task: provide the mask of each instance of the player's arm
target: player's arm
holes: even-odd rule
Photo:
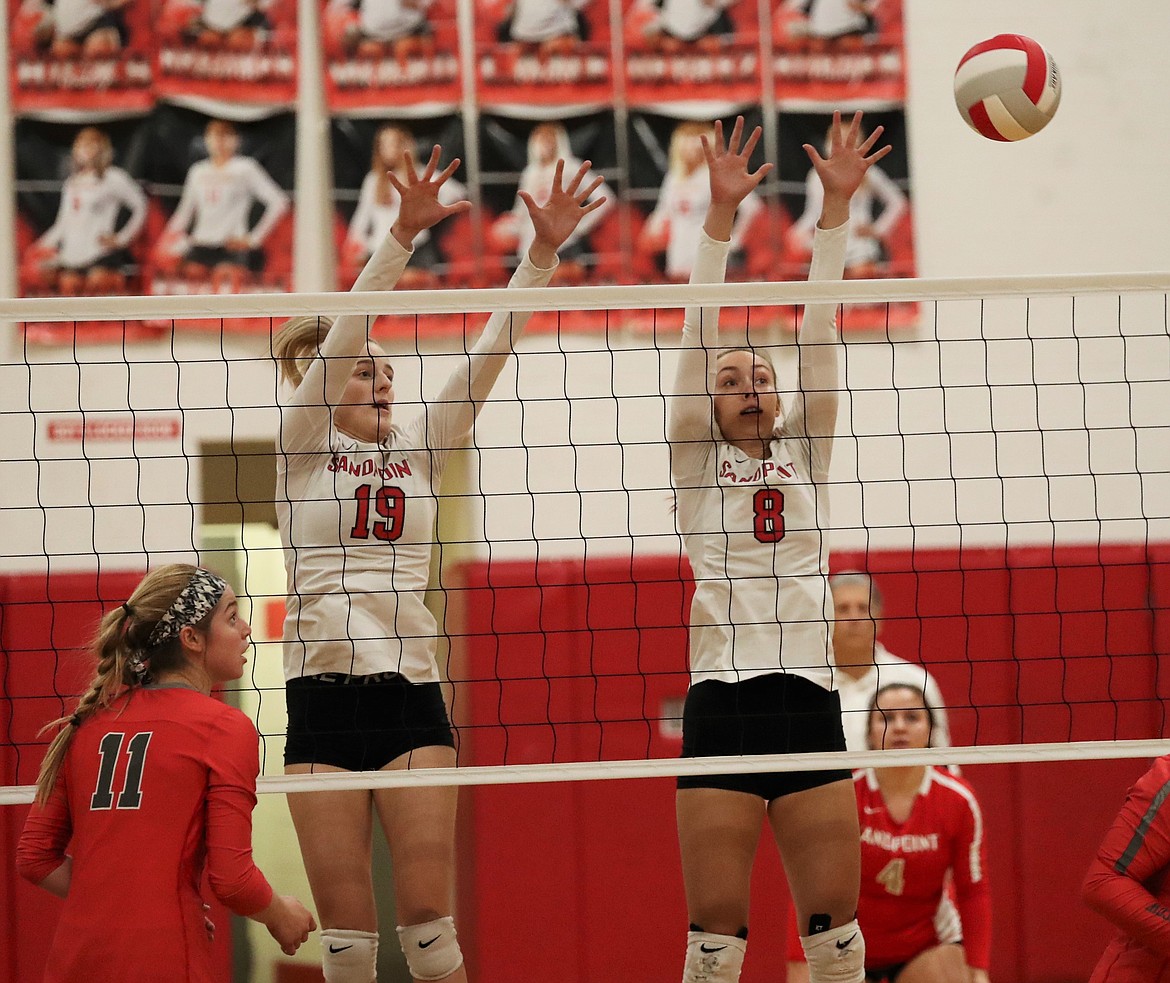
[[[186,176],[178,205],[165,227],[165,233],[186,235],[194,216],[197,196],[194,177],[196,167],[191,167]]]
[[[743,118],[738,117],[725,147],[721,122],[716,122],[713,142],[701,137],[709,175],[711,196],[690,283],[718,283],[724,281],[728,254],[737,211],[744,198],[753,191],[772,168],[771,164],[764,164],[753,173],[749,169],[750,158],[762,132],[758,126],[741,146]],[[678,454],[689,456],[688,451],[706,452],[699,442],[710,441],[714,432],[711,396],[714,390],[716,364],[719,345],[719,307],[687,307],[675,379],[668,406],[667,439],[674,445],[675,469],[679,466]],[[695,470],[683,463],[682,470]]]
[[[971,789],[957,779],[950,779],[967,793],[957,797],[956,806],[960,814],[957,835],[954,840],[951,861],[955,891],[955,903],[961,919],[963,942],[968,964],[975,969],[987,971],[990,965],[992,916],[990,887],[988,882],[984,824],[980,806]]]
[[[886,238],[891,232],[908,207],[906,197],[895,181],[880,169],[876,168],[869,173],[869,186],[881,203],[881,212],[873,224],[871,231],[876,238]]]
[[[433,407],[425,414],[426,446],[439,451],[448,450],[457,445],[467,434],[531,316],[530,312],[497,311],[492,314],[480,338],[469,354],[468,362],[457,370],[443,387]],[[586,216],[599,209],[606,199],[598,197],[589,200],[603,182],[601,178],[588,179],[590,163],[585,161],[564,184],[563,161],[558,161],[547,201],[540,206],[526,190],[519,193],[535,229],[534,241],[510,281],[511,287],[538,287],[547,285],[558,265],[557,252]]]
[[[43,248],[57,250],[63,238],[65,226],[69,212],[67,187],[63,185],[60,198],[58,211],[53,223],[38,239],[36,245]]]
[[[365,352],[373,316],[351,314],[339,316],[322,342],[318,358],[314,359],[285,409],[282,420],[283,449],[295,449],[302,439],[309,441],[312,435],[326,432],[330,426],[333,408],[337,405],[357,360]],[[386,291],[395,287],[413,252],[413,240],[418,233],[449,216],[471,208],[466,201],[445,205],[438,200],[439,189],[459,164],[458,158],[436,174],[440,151],[436,145],[423,173],[416,173],[412,156],[406,152],[407,180],[404,184],[391,174],[390,180],[401,197],[399,215],[389,235],[379,244],[354,283],[351,291]]]
[[[17,846],[16,867],[19,874],[29,882],[59,897],[66,897],[71,882],[72,860],[66,853],[73,830],[68,804],[66,768],[62,768],[58,775],[56,786],[44,805],[34,804],[28,815]]]
[[[259,248],[277,223],[289,209],[290,205],[289,197],[257,162],[249,159],[249,166],[247,171],[249,190],[256,199],[262,203],[264,209],[260,218],[249,234],[248,238],[250,248]]]
[[[129,216],[122,229],[116,232],[116,248],[125,248],[134,240],[141,230],[147,216],[147,198],[138,183],[126,172],[120,170],[117,191],[122,202],[129,212]]]
[[[255,784],[259,770],[258,735],[250,720],[241,713],[233,712],[224,716],[221,733],[215,734],[209,745],[209,775],[206,809],[206,835],[208,883],[216,897],[234,913],[264,923],[285,953],[291,955],[316,927],[313,917],[294,897],[277,895],[254,862],[252,854],[252,813],[256,803]]]
[[[803,145],[822,185],[824,196],[814,238],[813,256],[809,276],[810,281],[841,279],[843,274],[850,201],[865,179],[868,169],[890,151],[889,145],[871,153],[882,131],[880,125],[866,140],[861,138],[861,115],[858,111],[847,125],[843,123],[839,113],[835,113],[830,135],[829,157],[824,159],[812,144]],[[838,340],[835,319],[836,304],[806,304],[799,334],[799,392],[784,424],[789,433],[810,437],[815,478],[827,478],[839,398]]]
[[[1086,904],[1149,950],[1170,957],[1170,910],[1146,888],[1146,883],[1170,864],[1170,808],[1164,801],[1170,791],[1170,769],[1163,758],[1131,789],[1124,806],[1106,835],[1085,879],[1083,893]]]

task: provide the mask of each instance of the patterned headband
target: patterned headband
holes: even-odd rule
[[[215,574],[199,568],[152,630],[147,643],[148,647],[155,647],[177,636],[183,627],[199,623],[217,606],[228,586],[227,582]]]

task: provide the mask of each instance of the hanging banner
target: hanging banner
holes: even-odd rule
[[[480,0],[477,4],[475,43],[477,70],[477,101],[482,106],[530,118],[550,115],[546,108],[555,106],[571,111],[588,110],[613,103],[612,51],[608,6],[603,0],[576,0],[572,2],[551,2],[547,0]]]
[[[454,0],[320,0],[327,103],[331,113],[360,116],[380,116],[392,112],[400,116],[428,116],[451,111],[461,102],[461,82],[458,37]]]
[[[709,175],[700,139],[714,137],[714,121],[689,120],[638,112],[630,118],[630,197],[638,204],[641,221],[634,234],[630,265],[642,282],[682,283],[689,281],[710,198]],[[727,280],[766,279],[776,278],[771,263],[776,235],[776,204],[761,189],[751,194],[741,203],[733,229],[727,271]],[[681,310],[635,313],[634,320],[662,327],[681,327]],[[744,110],[746,133],[762,122],[758,108]],[[750,163],[754,169],[765,162],[762,146],[758,146]],[[725,134],[734,124],[734,119],[723,119]]]
[[[333,120],[332,135],[335,216],[334,237],[337,248],[338,289],[348,290],[378,244],[387,237],[398,215],[399,197],[386,175],[391,172],[405,182],[405,151],[409,150],[421,167],[437,143],[442,149],[442,164],[463,156],[463,131],[460,117],[447,116],[408,121],[338,118]],[[433,289],[441,287],[497,286],[499,278],[490,276],[491,264],[484,261],[478,217],[464,212],[420,233],[414,240],[414,253],[395,289]],[[374,330],[378,333],[461,333],[462,316],[428,317],[417,326],[413,317],[380,316]],[[465,164],[443,186],[439,199],[448,204],[467,199]]]
[[[292,106],[296,93],[296,0],[154,0],[156,46],[154,69],[155,95],[239,118],[239,106]]]
[[[147,234],[151,245],[148,264],[148,292],[163,295],[246,293],[282,291],[290,289],[293,223],[291,196],[295,167],[295,122],[291,114],[280,114],[251,123],[237,123],[174,106],[159,106],[152,119],[152,143],[173,148],[171,153],[151,156],[144,173],[153,199]],[[222,321],[176,321],[174,326],[241,330],[268,324],[268,319],[235,318]]]
[[[866,113],[863,121],[867,133],[880,124],[884,129],[880,143],[892,145],[893,151],[867,172],[866,180],[850,202],[850,238],[845,257],[845,278],[915,277],[916,269],[910,206],[905,112],[900,109]],[[781,112],[778,119],[781,199],[788,219],[776,265],[776,278],[790,280],[803,279],[807,274],[814,230],[824,197],[821,186],[802,147],[805,142],[824,150],[832,117],[827,113]],[[842,323],[845,328],[904,326],[914,322],[918,306],[908,304],[850,305]]]
[[[664,112],[667,104],[693,104],[678,115],[724,115],[741,105],[758,103],[761,89],[760,40],[758,0],[626,0],[624,18],[624,87],[629,105]]]
[[[604,181],[594,195],[606,197],[606,203],[586,216],[559,251],[559,264],[551,286],[630,282],[628,214],[621,207],[616,135],[612,113],[607,112],[552,120],[534,121],[485,116],[480,121],[480,152],[484,173],[483,183],[485,255],[507,278],[531,245],[536,231],[518,191],[527,191],[539,205],[547,201],[558,160],[564,160],[563,178],[568,182],[586,159],[592,166],[582,185],[586,187],[600,176]],[[541,312],[533,316],[531,329],[567,330],[604,327],[606,312]]]
[[[95,296],[142,293],[146,245],[144,233],[148,214],[148,198],[140,183],[150,142],[146,119],[134,119],[82,126],[25,119],[15,126],[18,281],[19,295],[29,297]],[[157,330],[140,322],[89,321],[81,322],[27,322],[23,329],[29,341],[52,343],[108,341],[157,335]]]
[[[144,113],[153,104],[151,81],[152,36],[150,18],[150,0],[126,0],[120,3],[103,3],[92,0],[53,3],[46,0],[9,0],[9,68],[13,110],[17,115],[52,111],[55,117],[83,121],[99,110],[106,119],[112,113]]]
[[[835,108],[845,103],[899,104],[905,101],[905,60],[902,0],[799,0],[779,4],[773,15],[773,68],[776,100],[782,108],[807,108],[812,104],[827,104]]]

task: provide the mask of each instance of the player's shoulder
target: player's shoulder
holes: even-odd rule
[[[950,800],[967,808],[978,810],[978,797],[972,785],[963,777],[945,770],[931,766],[930,771],[931,791],[937,798]]]
[[[192,691],[184,691],[185,712],[186,718],[193,726],[230,737],[255,737],[257,733],[255,726],[249,717],[237,708],[229,705],[216,697]]]
[[[1148,770],[1138,779],[1134,786],[1134,791],[1142,791],[1154,794],[1170,783],[1170,754],[1155,759]]]

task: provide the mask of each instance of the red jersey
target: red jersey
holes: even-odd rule
[[[72,855],[71,879],[46,970],[46,981],[117,980],[121,983],[213,983],[211,948],[205,928],[200,885],[205,868],[214,894],[238,915],[253,914],[270,904],[273,890],[251,859],[251,821],[259,763],[257,731],[245,714],[203,694],[183,687],[136,688],[84,722],[76,731],[49,801],[29,813],[18,847],[17,868],[24,877],[38,884]]]
[[[1090,983],[1170,983],[1170,804],[1170,756],[1159,758],[1129,791],[1123,807],[1103,841],[1085,880],[1085,901],[1115,924],[1120,930],[1096,966]]]
[[[898,824],[890,816],[872,769],[855,774],[855,786],[861,830],[861,884],[858,919],[865,937],[867,968],[880,968],[908,962],[922,952],[941,943],[934,921],[951,876],[954,898],[962,923],[962,937],[969,965],[986,970],[990,962],[991,908],[987,877],[982,813],[972,788],[961,778],[928,766],[908,819]]]

